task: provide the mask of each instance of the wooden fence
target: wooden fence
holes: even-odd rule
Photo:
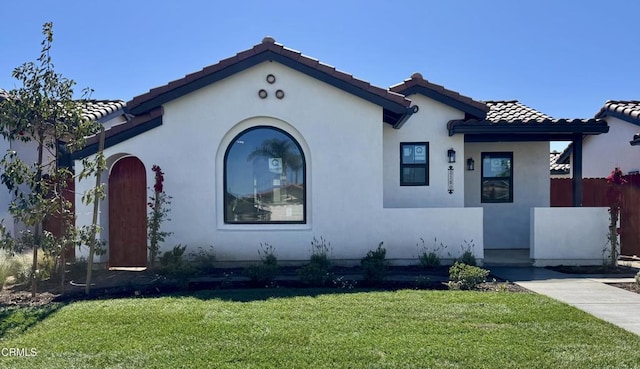
[[[640,173],[623,177],[629,182],[623,188],[623,204],[620,217],[620,229],[621,251],[621,255],[640,255]],[[607,192],[607,183],[605,178],[586,178],[582,180],[583,187],[582,206],[587,207],[608,207]],[[572,188],[573,180],[564,178],[560,179],[553,178],[551,181],[551,194],[550,203],[552,207],[572,207],[573,192]]]

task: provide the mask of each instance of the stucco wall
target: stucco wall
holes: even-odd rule
[[[636,146],[631,146],[628,142],[632,140],[634,134],[640,132],[640,127],[620,119],[611,117],[605,117],[610,128],[608,133],[599,135],[589,136],[583,140],[583,178],[600,178],[607,177],[615,167],[620,167],[625,174],[634,171],[640,171],[640,147]],[[571,157],[571,168],[573,171],[573,157]]]
[[[600,265],[603,260],[604,250],[607,245],[607,239],[609,218],[608,209],[603,207],[594,208],[586,207],[579,208],[531,208],[531,243],[530,256],[533,260],[535,266],[559,265]]]
[[[266,62],[165,104],[163,125],[105,150],[110,165],[121,155],[136,155],[146,166],[148,185],[153,183],[152,164],[160,165],[165,173],[165,190],[172,198],[170,220],[164,228],[173,233],[162,246],[166,251],[178,243],[187,244],[191,250],[212,245],[218,258],[227,261],[257,260],[259,244],[265,242],[274,246],[280,260],[304,260],[308,258],[311,238],[322,236],[332,243],[332,258],[358,260],[382,241],[388,246],[389,258],[409,260],[417,256],[416,244],[420,238],[437,237],[458,247],[464,240],[474,240],[477,254],[481,253],[482,209],[452,209],[445,214],[442,209],[399,209],[392,213],[383,208],[383,135],[382,108],[276,63]],[[255,125],[269,125],[285,130],[300,143],[306,159],[307,223],[259,225],[225,224],[223,220],[223,163],[225,149],[237,134]],[[443,197],[454,199],[462,206],[462,183],[458,181],[454,197],[446,193],[446,171],[437,175],[432,172],[431,179]],[[77,184],[78,224],[90,224],[91,208],[80,204],[80,196],[94,181],[88,180]],[[445,163],[447,144],[431,152],[432,160]],[[107,201],[101,204],[101,222],[105,229],[101,238],[107,238]],[[276,84],[270,85],[264,80],[269,73],[276,77]],[[264,100],[258,97],[259,89],[266,89],[270,96]],[[284,90],[285,98],[280,100],[273,95],[276,89]],[[447,121],[440,121],[442,131]]]
[[[549,142],[498,142],[494,143],[465,143],[465,160],[470,157],[475,160],[475,171],[465,171],[465,207],[484,207],[484,248],[489,249],[518,248],[529,248],[530,236],[530,207],[548,207],[550,203]],[[513,152],[513,203],[481,203],[481,152]]]
[[[388,208],[398,208],[407,207],[411,208],[430,207],[464,207],[464,148],[463,135],[449,136],[446,124],[449,120],[464,118],[464,113],[433,100],[427,98],[420,95],[412,95],[408,97],[420,108],[419,112],[413,115],[401,129],[395,129],[389,125],[384,125],[384,206]],[[429,142],[429,186],[400,186],[400,142]],[[453,194],[448,194],[448,166],[447,152],[451,147],[456,151],[457,162],[453,164],[454,170],[454,190]]]

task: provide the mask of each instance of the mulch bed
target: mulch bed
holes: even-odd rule
[[[619,288],[624,289],[628,291],[640,294],[640,286],[636,283],[612,283],[608,285],[610,285]]]
[[[183,291],[191,291],[215,289],[272,288],[304,288],[309,287],[291,276],[296,276],[295,267],[283,267],[279,274],[280,278],[268,286],[252,284],[245,279],[236,277],[244,275],[241,268],[212,270],[207,276],[183,282],[168,279],[148,271],[138,272],[95,270],[92,280],[92,293],[88,297],[84,293],[84,285],[68,280],[63,295],[59,280],[49,280],[40,282],[38,286],[39,293],[32,299],[28,285],[21,284],[4,287],[0,293],[0,308],[4,307],[19,306],[23,307],[38,306],[59,302],[66,303],[81,300],[158,296]],[[385,290],[413,289],[428,290],[447,290],[448,265],[428,270],[417,267],[391,267],[388,272],[390,279],[375,285],[367,285],[363,281],[341,276],[359,276],[363,272],[357,267],[350,268],[338,267],[332,269],[334,277],[332,282],[326,287],[338,289]],[[488,282],[480,284],[476,290],[483,292],[501,291],[508,292],[530,292],[514,283],[497,280],[490,276]],[[403,276],[402,280],[394,280],[392,276]]]
[[[620,277],[634,277],[638,273],[638,269],[632,267],[621,265],[615,267],[611,267],[602,265],[584,266],[567,266],[562,265],[558,266],[545,267],[548,269],[567,274],[599,274],[616,275],[620,275]]]

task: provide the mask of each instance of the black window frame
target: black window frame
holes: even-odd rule
[[[307,184],[307,179],[306,175],[307,171],[306,158],[304,151],[298,141],[290,134],[286,131],[280,128],[268,125],[257,125],[246,129],[236,135],[229,143],[226,148],[223,160],[223,187],[222,191],[223,219],[225,225],[276,225],[299,224],[307,224],[307,198],[308,196],[306,182]],[[302,203],[303,209],[303,219],[294,221],[229,221],[230,214],[227,213],[227,195],[226,197],[228,183],[227,180],[227,163],[229,153],[234,143],[244,135],[256,129],[271,129],[283,134],[289,138],[295,145],[299,151],[302,159],[302,183],[303,199]]]
[[[400,159],[399,157],[400,168],[399,172],[400,176],[400,186],[429,186],[429,162],[430,158],[429,147],[429,142],[401,142],[400,145]],[[404,146],[416,146],[419,145],[424,145],[426,149],[426,154],[425,163],[416,164],[414,163],[403,163],[404,151]],[[404,181],[403,170],[406,168],[425,168],[425,178],[424,182],[408,182]]]
[[[481,203],[514,203],[513,186],[514,181],[513,176],[513,171],[514,165],[513,152],[481,152],[480,195]],[[510,166],[509,169],[509,177],[484,177],[484,171],[485,159],[488,155],[489,158],[500,158],[509,159]],[[508,181],[509,191],[509,197],[505,200],[484,198],[484,189],[485,181],[492,181]]]

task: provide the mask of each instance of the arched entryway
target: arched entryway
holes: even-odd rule
[[[127,156],[115,162],[110,172],[108,182],[109,226],[109,239],[108,243],[109,255],[109,267],[144,267],[147,263],[147,252],[146,177],[145,167],[139,159],[133,156]]]

